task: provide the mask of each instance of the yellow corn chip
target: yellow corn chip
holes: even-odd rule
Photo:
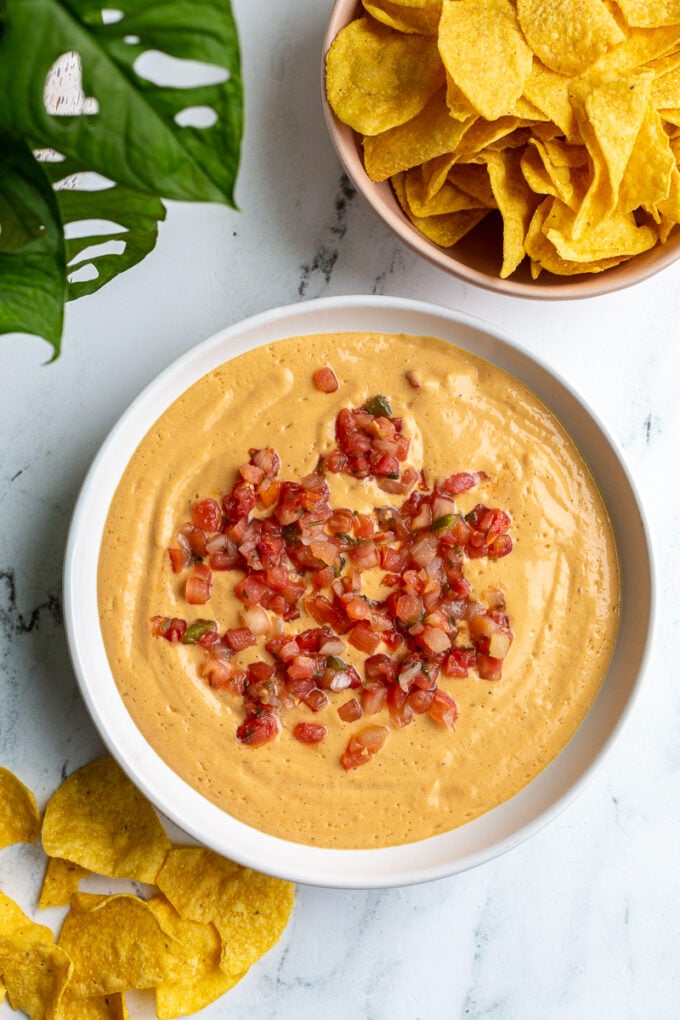
[[[71,988],[74,995],[80,997],[100,996],[132,989],[152,988],[171,977],[174,957],[174,939],[163,930],[153,912],[146,902],[131,894],[117,894],[109,896],[90,896],[77,894],[65,919],[58,940],[58,946],[65,951],[73,962]]]
[[[574,212],[556,199],[543,225],[544,233],[562,259],[578,263],[597,262],[610,259],[624,259],[648,250],[656,243],[657,237],[653,229],[645,225],[639,227],[633,215],[616,210],[601,220],[597,227],[591,228],[586,235],[575,240],[573,236]]]
[[[524,84],[524,94],[527,99],[559,128],[562,134],[568,139],[572,139],[576,132],[576,118],[569,97],[570,79],[547,68],[538,59],[534,59],[531,72]]]
[[[406,172],[404,180],[406,196],[409,207],[415,216],[422,217],[452,213],[464,210],[484,208],[483,204],[458,188],[451,182],[445,182],[431,199],[426,196],[426,187],[420,167]]]
[[[441,4],[436,4],[432,6],[410,7],[392,0],[363,0],[364,9],[377,20],[397,30],[408,33],[436,35],[441,11]]]
[[[80,997],[72,996],[67,991],[62,1000],[62,1008],[63,1020],[129,1020],[129,1015],[122,992],[104,996]]]
[[[497,206],[503,218],[503,260],[500,276],[506,278],[515,271],[525,256],[525,237],[538,200],[527,184],[521,169],[522,152],[513,150],[508,150],[501,153],[488,153],[487,163],[490,182]]]
[[[294,900],[293,884],[242,867],[204,848],[175,848],[169,854],[158,876],[157,885],[183,919],[206,923],[212,922],[222,938],[221,968],[234,977],[242,974],[279,940],[289,920]]]
[[[439,27],[439,50],[448,75],[474,109],[487,120],[493,120],[504,115],[511,104],[522,96],[525,82],[531,71],[533,56],[522,35],[514,6],[507,0],[444,0]]]
[[[680,24],[680,0],[617,0],[618,6],[621,10],[628,24],[635,27],[650,28]]]
[[[634,75],[614,81],[598,84],[581,81],[573,84],[571,93],[582,135],[593,164],[592,180],[573,225],[574,237],[578,239],[585,231],[593,228],[616,208],[622,179],[645,116],[651,88],[651,75]]]
[[[213,924],[183,919],[164,896],[158,895],[147,901],[162,928],[175,939],[173,960],[169,967],[170,977],[156,987],[156,1010],[159,1020],[170,1020],[175,1017],[197,1012],[224,994],[240,980],[243,974],[227,974],[221,967],[222,943],[219,933]]]
[[[364,155],[365,167],[370,179],[377,182],[386,180],[395,174],[457,149],[462,138],[474,123],[475,117],[464,123],[456,121],[451,117],[446,105],[444,89],[435,94],[423,110],[408,122],[374,137],[365,137],[364,142]]]
[[[51,1020],[59,1015],[62,996],[71,979],[72,965],[67,954],[55,944],[51,929],[34,922],[23,913],[17,904],[0,891],[0,981],[5,988],[10,1006],[25,1013],[33,1020]]]
[[[437,49],[436,38],[397,32],[366,16],[355,20],[339,33],[329,49],[326,61],[326,86],[330,104],[339,117],[357,131],[366,135],[375,135],[405,123],[421,111],[433,94],[443,85],[445,77]]]
[[[69,905],[72,895],[77,892],[81,879],[91,874],[88,870],[73,862],[64,860],[60,858],[48,858],[38,905],[41,910],[59,906],[65,906]]]
[[[66,779],[48,802],[43,821],[42,842],[48,856],[63,858],[103,875],[152,883],[171,845],[151,805],[134,786],[112,758],[102,758],[78,770]]]
[[[441,247],[446,248],[453,246],[482,220],[489,210],[484,208],[426,217],[419,217],[415,215],[408,204],[404,179],[405,174],[397,174],[391,180],[395,194],[404,212],[409,219],[423,235]]]
[[[420,168],[422,173],[424,188],[424,192],[426,200],[432,199],[446,182],[449,172],[455,163],[455,156],[450,153],[445,153],[444,155],[437,157],[422,164]]]
[[[522,30],[531,49],[548,68],[562,75],[580,75],[602,55],[624,41],[625,35],[603,0],[517,0],[517,13]]]
[[[671,185],[671,178],[676,162],[668,136],[665,132],[661,118],[652,105],[648,104],[640,130],[636,139],[620,185],[618,208],[626,213],[642,207],[654,207],[668,198]]]
[[[0,849],[21,842],[33,843],[40,833],[40,818],[34,795],[13,773],[0,766]]]
[[[449,175],[451,183],[477,200],[481,205],[490,209],[496,207],[495,199],[489,180],[488,170],[485,164],[480,165],[459,163],[451,168]]]

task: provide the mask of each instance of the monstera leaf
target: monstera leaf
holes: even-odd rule
[[[135,265],[154,247],[159,222],[165,217],[164,199],[218,202],[233,206],[244,116],[238,38],[229,0],[39,0],[0,0],[0,332],[21,331],[45,337],[59,354],[64,300],[91,293],[121,272]],[[60,60],[69,55],[79,63],[83,97],[82,112],[66,115],[45,105],[45,84]],[[174,70],[174,81],[153,80],[144,74],[144,59],[161,56]],[[186,83],[198,65],[203,72],[201,83]],[[89,273],[76,272],[86,263]]]

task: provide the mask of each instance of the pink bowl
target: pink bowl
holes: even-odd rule
[[[675,262],[680,254],[680,231],[676,230],[668,241],[616,267],[598,273],[561,277],[544,271],[535,282],[532,278],[525,264],[509,279],[501,279],[499,275],[501,263],[501,226],[496,216],[489,216],[464,238],[450,249],[440,247],[420,233],[401,210],[389,182],[375,183],[368,178],[363,166],[360,137],[349,127],[338,120],[326,100],[325,83],[325,63],[327,50],[340,30],[362,13],[362,5],[355,0],[336,0],[328,25],[323,46],[322,75],[322,90],[324,113],[329,132],[338,156],[351,182],[377,215],[405,245],[434,265],[460,279],[498,293],[524,298],[558,300],[593,297],[617,291],[645,280]]]

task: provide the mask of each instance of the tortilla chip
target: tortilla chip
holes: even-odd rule
[[[444,4],[439,25],[439,50],[448,75],[475,111],[489,121],[505,115],[510,104],[522,97],[525,82],[531,71],[533,56],[521,32],[515,9],[510,0],[458,0]]]
[[[628,24],[635,27],[650,28],[680,24],[680,0],[617,0],[618,6],[621,10]]]
[[[567,139],[571,139],[575,136],[577,128],[575,115],[569,97],[570,78],[552,71],[538,60],[534,59],[531,72],[524,84],[524,96],[550,120],[556,125]]]
[[[545,66],[559,74],[572,76],[581,74],[603,54],[609,51],[625,40],[625,35],[603,0],[517,0],[517,14],[522,31],[531,49]]]
[[[466,122],[457,122],[451,117],[446,103],[444,90],[439,90],[420,113],[406,123],[375,136],[364,138],[364,160],[366,171],[370,179],[377,182],[386,180],[395,174],[456,150],[462,138],[474,122],[474,117]]]
[[[525,256],[524,240],[532,217],[538,201],[536,196],[529,187],[523,174],[521,165],[522,153],[511,150],[501,153],[488,153],[487,162],[490,183],[497,205],[503,218],[503,262],[500,274],[501,278],[506,278],[515,271]]]
[[[455,244],[480,222],[489,210],[484,208],[465,210],[459,212],[423,217],[417,216],[410,207],[406,193],[405,174],[397,174],[391,180],[394,191],[403,211],[416,228],[427,238],[443,248],[451,247]]]
[[[650,103],[646,108],[644,118],[630,156],[620,185],[618,206],[622,211],[630,212],[641,207],[654,208],[668,197],[671,185],[671,178],[676,162],[671,146],[660,116]]]
[[[150,803],[134,786],[112,758],[102,758],[71,774],[52,796],[45,811],[42,832],[43,845],[48,856],[63,858],[102,875],[153,883],[171,844]]]
[[[613,258],[625,259],[648,250],[657,242],[657,235],[651,227],[638,225],[632,213],[625,213],[617,209],[585,234],[575,239],[573,233],[574,213],[562,203],[555,201],[543,225],[543,231],[560,257],[566,261],[585,263],[599,262]]]
[[[72,992],[77,997],[103,996],[132,989],[153,988],[171,977],[174,958],[175,940],[164,931],[148,904],[135,895],[119,894],[104,896],[77,894],[65,919],[57,943],[73,961]]]
[[[0,849],[21,842],[33,843],[40,833],[40,818],[34,795],[13,773],[0,766]]]
[[[579,237],[613,212],[618,203],[620,186],[646,113],[651,87],[651,75],[632,75],[631,76],[600,84],[581,81],[573,83],[571,93],[580,129],[593,165],[592,180],[574,223],[574,238]]]
[[[57,858],[48,858],[38,904],[40,909],[46,909],[61,906],[68,906],[74,893],[78,891],[80,881],[89,875],[90,871],[73,862]]]
[[[203,848],[175,848],[168,855],[157,881],[158,886],[183,919],[214,924],[222,939],[221,968],[229,975],[235,977],[242,974],[279,940],[289,920],[294,900],[294,887],[291,883],[254,872]]]
[[[445,76],[438,53],[436,39],[432,37],[397,32],[368,17],[363,17],[350,22],[333,41],[326,58],[326,86],[330,104],[338,116],[355,130],[366,135],[375,135],[405,123],[421,111],[433,94],[444,84]]]
[[[441,3],[430,6],[411,7],[392,0],[363,0],[363,7],[371,16],[382,23],[402,32],[432,35],[436,35],[441,11]]]
[[[33,1020],[50,1020],[59,1015],[60,1003],[71,978],[72,964],[67,954],[55,944],[51,929],[34,922],[24,914],[17,904],[0,891],[0,981],[6,990],[8,1000],[11,1007],[25,1013]]]
[[[230,990],[244,974],[228,974],[221,968],[222,942],[219,933],[213,924],[183,919],[164,896],[158,895],[149,900],[148,904],[161,926],[175,941],[174,958],[169,968],[170,974],[168,979],[156,987],[156,1010],[159,1020],[165,1020],[197,1012]]]
[[[62,1008],[63,1020],[130,1020],[123,993],[116,993],[105,996],[79,997],[71,995],[67,992],[62,999]]]
[[[484,208],[482,203],[457,187],[449,181],[445,181],[432,197],[427,196],[426,184],[420,168],[414,168],[404,174],[404,182],[407,201],[410,209],[416,217],[424,217],[452,213],[466,210]]]

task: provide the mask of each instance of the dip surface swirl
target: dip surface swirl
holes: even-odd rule
[[[99,608],[103,638],[115,681],[137,727],[167,764],[207,798],[244,823],[285,839],[331,848],[369,848],[401,844],[433,836],[462,825],[512,797],[554,759],[584,719],[605,676],[615,640],[619,615],[619,577],[615,546],[605,506],[580,454],[555,416],[518,380],[491,364],[436,338],[370,333],[295,337],[260,347],[224,364],[191,386],[158,420],[133,454],[112,502],[102,542],[98,575]],[[334,422],[340,408],[361,405],[378,391],[386,395],[412,441],[408,460],[432,483],[458,471],[482,471],[488,478],[455,500],[463,514],[479,501],[506,509],[512,520],[513,552],[500,560],[470,560],[465,573],[476,591],[497,587],[503,590],[514,635],[500,681],[442,678],[439,685],[456,699],[460,714],[453,730],[442,729],[425,715],[402,729],[392,729],[384,746],[366,766],[347,772],[338,763],[349,736],[363,724],[341,722],[334,699],[313,720],[329,727],[324,741],[306,746],[291,737],[295,723],[310,716],[304,706],[287,712],[278,738],[258,748],[239,743],[234,735],[243,718],[238,698],[210,688],[198,674],[199,650],[153,638],[147,622],[155,614],[187,616],[182,579],[172,571],[167,552],[195,500],[227,492],[251,447],[274,447],[281,458],[281,478],[297,479],[308,474],[335,445]],[[328,473],[332,504],[370,514],[374,507],[399,503],[373,481]],[[225,628],[238,626],[241,606],[233,593],[239,572],[216,572],[209,613]],[[313,384],[314,369],[330,364],[341,384],[335,393],[322,393]],[[370,720],[390,726],[387,709]],[[361,654],[348,647],[347,658],[360,666]],[[303,615],[296,629],[316,625]]]

